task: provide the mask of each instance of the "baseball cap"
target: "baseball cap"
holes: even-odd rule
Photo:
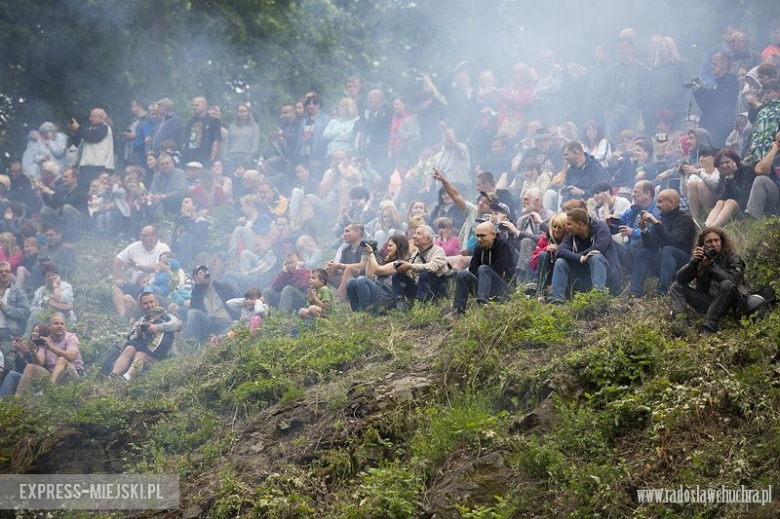
[[[500,212],[506,215],[510,215],[510,210],[508,206],[505,204],[500,202],[496,203],[495,202],[490,204],[490,210]]]

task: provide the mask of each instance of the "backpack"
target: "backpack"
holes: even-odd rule
[[[768,314],[776,298],[776,294],[773,288],[769,286],[764,286],[756,292],[741,298],[739,306],[739,312],[743,317],[752,318],[763,318]]]

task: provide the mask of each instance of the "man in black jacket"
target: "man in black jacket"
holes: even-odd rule
[[[698,312],[707,314],[701,333],[704,338],[717,331],[719,321],[730,310],[735,310],[739,303],[741,295],[747,296],[749,291],[744,283],[745,262],[731,249],[731,241],[724,231],[718,228],[710,227],[701,231],[696,240],[696,246],[689,262],[677,272],[676,281],[670,288],[671,304],[671,314],[673,318],[681,319],[685,327],[690,326],[687,317],[687,305],[689,304]],[[689,284],[696,279],[696,288],[692,288]]]
[[[483,222],[476,227],[477,244],[468,269],[458,272],[456,276],[456,288],[453,306],[459,314],[465,313],[466,304],[470,293],[476,289],[477,300],[478,304],[485,304],[490,300],[496,298],[504,299],[509,296],[508,289],[515,275],[515,262],[511,246],[503,239],[497,236],[494,224],[490,222]]]
[[[240,297],[238,289],[232,284],[224,282],[212,281],[210,271],[206,266],[202,265],[195,268],[193,272],[193,287],[190,308],[187,314],[187,340],[202,344],[210,335],[219,334],[227,330],[236,319],[230,312],[226,304],[229,299]]]
[[[680,194],[670,188],[660,192],[657,198],[657,206],[660,211],[660,220],[647,211],[642,212],[638,221],[642,242],[642,246],[636,253],[632,269],[629,296],[642,297],[644,290],[644,283],[650,270],[659,276],[659,282],[656,291],[659,295],[665,295],[678,269],[687,262],[696,234],[695,224],[690,215],[680,210]]]

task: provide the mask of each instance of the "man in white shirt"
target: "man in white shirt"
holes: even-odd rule
[[[118,314],[122,317],[127,317],[131,315],[135,302],[140,294],[142,288],[138,281],[147,274],[155,274],[161,253],[170,252],[169,246],[159,241],[157,226],[149,225],[142,228],[141,233],[141,239],[131,244],[118,254],[113,261],[113,273],[114,285],[111,290],[112,300]],[[130,279],[125,278],[125,269],[130,269]]]

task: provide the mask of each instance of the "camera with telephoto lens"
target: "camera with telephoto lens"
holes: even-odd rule
[[[711,260],[713,260],[718,256],[718,252],[717,249],[713,248],[704,248],[703,252],[705,257]]]
[[[700,85],[700,79],[698,78],[694,78],[689,81],[683,82],[681,86],[685,89],[691,89],[696,85]]]

